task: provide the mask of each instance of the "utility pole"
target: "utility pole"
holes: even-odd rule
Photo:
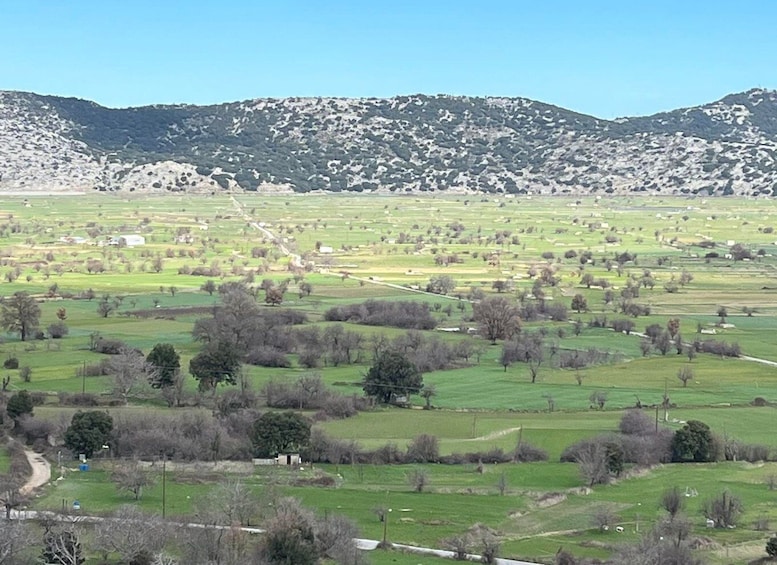
[[[164,453],[162,455],[163,470],[162,468],[162,518],[165,519],[166,515],[166,457]]]
[[[389,516],[392,510],[391,508],[387,508],[384,514],[383,529],[383,533],[382,546],[384,550],[388,549],[387,540],[387,531]]]
[[[82,397],[85,393],[85,389],[86,369],[86,362],[84,359],[83,363],[82,372]]]

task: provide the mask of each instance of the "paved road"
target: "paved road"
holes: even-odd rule
[[[45,518],[66,523],[97,523],[113,519],[100,516],[75,514],[67,515],[43,511],[25,511],[11,510],[11,520],[33,520]],[[453,559],[454,555],[451,551],[432,548],[411,546],[403,544],[392,544],[394,548],[420,555],[433,555],[439,557]],[[376,540],[358,538],[353,540],[359,550],[372,551],[377,550],[380,542]],[[210,525],[195,523],[168,522],[182,527],[189,528],[232,530],[233,528],[229,526]],[[499,565],[541,565],[535,563],[511,559],[499,558],[495,561]],[[241,527],[240,530],[250,534],[259,534],[264,533],[264,529],[252,527]],[[480,562],[480,556],[475,554],[468,554],[468,561]]]

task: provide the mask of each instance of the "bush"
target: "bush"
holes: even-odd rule
[[[14,370],[19,368],[19,359],[14,356],[10,356],[4,361],[3,366],[5,369]]]
[[[773,558],[777,558],[777,536],[773,536],[767,541],[765,549],[767,554],[768,555]]]
[[[32,373],[32,369],[28,366],[24,366],[19,369],[19,376],[23,382],[28,383],[31,381]]]
[[[64,392],[59,392],[58,395],[59,402],[61,405],[65,405],[85,407],[92,407],[100,405],[96,395],[89,393],[84,393],[72,394]]]
[[[439,461],[439,443],[437,437],[429,434],[420,434],[414,438],[408,446],[407,450],[406,461],[414,463],[431,463]]]
[[[45,404],[47,398],[47,394],[43,392],[37,391],[39,392],[31,392],[30,394],[31,400],[32,398],[33,405],[38,406]]]
[[[118,339],[110,339],[99,337],[94,343],[94,351],[98,353],[113,355],[117,355],[126,349],[130,349],[126,343]]]
[[[527,462],[548,461],[548,453],[542,449],[525,442],[521,442],[517,447],[514,453],[513,458],[514,461],[520,463]]]
[[[48,326],[47,330],[49,335],[53,339],[61,339],[69,333],[69,329],[64,322],[57,322]]]
[[[492,448],[490,451],[482,452],[454,453],[450,455],[440,457],[440,463],[449,464],[476,464],[478,463],[491,464],[505,463],[513,461],[513,457],[507,454],[500,448]]]
[[[630,409],[625,412],[619,424],[619,429],[622,434],[631,435],[646,435],[654,433],[656,427],[653,418],[638,409]]]
[[[110,374],[109,359],[104,359],[96,363],[81,365],[76,370],[76,377],[89,377],[104,376]]]
[[[276,368],[287,368],[291,367],[291,363],[284,353],[272,347],[263,346],[253,349],[246,357],[246,362],[252,365]]]
[[[730,343],[714,340],[696,340],[693,344],[694,349],[698,352],[709,353],[718,355],[722,357],[739,357],[741,354],[741,349],[738,343]]]

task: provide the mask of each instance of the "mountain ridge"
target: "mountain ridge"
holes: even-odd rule
[[[206,191],[229,189],[256,191],[388,191],[392,192],[457,191],[524,194],[558,194],[627,193],[777,196],[777,91],[752,89],[707,104],[650,115],[606,120],[526,98],[410,95],[387,98],[261,98],[203,106],[184,104],[107,108],[87,100],[0,90],[0,191],[71,190]]]

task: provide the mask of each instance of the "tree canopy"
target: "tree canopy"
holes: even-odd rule
[[[20,417],[26,414],[32,415],[33,411],[33,402],[29,393],[25,390],[21,390],[10,397],[7,403],[6,411],[10,418],[16,422]]]
[[[64,435],[64,445],[75,454],[84,454],[89,458],[98,450],[109,441],[113,428],[113,419],[106,411],[80,411],[73,415],[70,425]]]
[[[281,453],[299,452],[306,446],[310,437],[311,423],[300,414],[290,411],[284,412],[266,412],[254,422],[251,439],[254,447],[255,454],[259,457],[274,457]]]
[[[41,311],[36,301],[27,292],[19,291],[7,298],[3,299],[2,304],[2,310],[0,313],[0,325],[9,332],[18,332],[20,336],[21,341],[25,341],[39,325]]]
[[[168,343],[158,343],[153,348],[146,359],[153,371],[149,380],[153,388],[165,388],[173,385],[176,375],[180,369],[180,356],[176,351],[173,345]]]
[[[505,297],[498,296],[486,298],[473,305],[473,317],[480,325],[481,335],[493,343],[498,339],[509,339],[520,327],[518,309],[512,301]]]
[[[232,343],[222,341],[215,343],[211,343],[201,352],[191,359],[189,366],[189,371],[199,382],[199,390],[204,391],[214,389],[220,384],[236,384],[240,368],[240,356],[236,348]]]
[[[422,375],[418,369],[407,357],[400,353],[392,351],[384,351],[379,354],[365,376],[363,387],[365,393],[383,403],[388,403],[400,396],[408,396],[419,393],[423,385]]]
[[[672,454],[672,460],[676,462],[709,462],[715,459],[714,439],[711,430],[705,423],[694,420],[689,420],[683,427],[674,433],[671,444]]]

